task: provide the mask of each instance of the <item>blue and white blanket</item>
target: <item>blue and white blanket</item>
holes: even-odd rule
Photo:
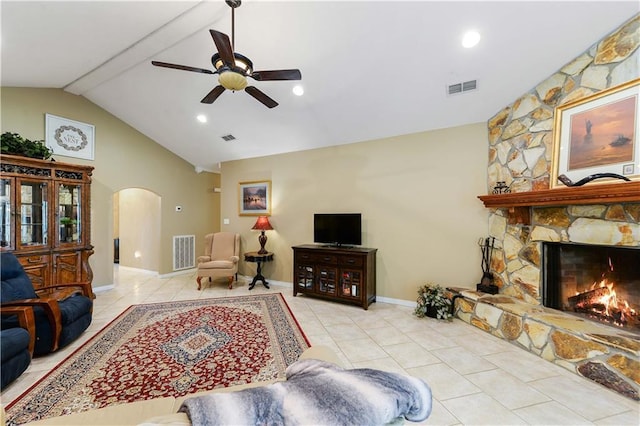
[[[411,421],[423,421],[430,415],[432,406],[432,392],[425,382],[415,377],[371,369],[343,369],[333,364],[313,359],[298,360],[287,368],[285,381],[264,386],[226,393],[216,393],[186,399],[178,411],[186,412],[193,425],[301,425],[305,424],[322,425],[382,425],[404,418]]]

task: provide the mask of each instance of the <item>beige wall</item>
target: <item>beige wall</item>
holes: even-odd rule
[[[159,247],[159,272],[163,274],[172,273],[172,235],[196,234],[196,248],[202,247],[205,233],[220,230],[220,193],[214,193],[212,189],[220,186],[220,174],[205,173],[197,174],[193,166],[160,146],[128,125],[84,98],[70,94],[58,89],[1,88],[1,131],[16,132],[29,139],[45,139],[45,113],[96,125],[95,162],[58,156],[58,161],[94,166],[92,189],[92,243],[96,250],[90,261],[94,274],[94,287],[113,284],[113,194],[125,188],[144,188],[157,194],[161,199]],[[177,204],[183,207],[181,212],[174,211]]]
[[[120,232],[116,235],[120,238],[119,265],[152,271],[158,271],[160,267],[160,255],[159,250],[160,246],[161,220],[160,214],[161,208],[161,198],[153,192],[138,188],[129,188],[119,192],[119,216],[122,220],[114,224],[114,228],[118,227]]]
[[[487,158],[486,149],[488,142],[485,122],[466,126],[340,146],[231,162],[222,163],[222,217],[231,221],[221,229],[241,233],[241,252],[258,250],[257,231],[250,230],[257,218],[238,215],[238,181],[272,180],[272,214],[270,221],[275,230],[267,232],[267,249],[275,253],[274,262],[265,264],[263,271],[270,280],[292,282],[292,245],[313,242],[313,212],[361,212],[363,220],[363,246],[377,248],[377,295],[385,298],[415,301],[418,286],[428,281],[463,287],[474,287],[482,275],[480,250],[477,244],[479,238],[486,236],[488,213],[476,196],[486,193]],[[240,274],[254,275],[255,264],[241,263]]]
[[[485,123],[322,149],[223,163],[221,175],[208,173],[196,174],[192,166],[164,149],[129,126],[85,99],[57,89],[2,88],[2,131],[17,132],[29,139],[44,139],[44,114],[49,113],[96,125],[96,161],[89,161],[59,157],[59,161],[93,165],[92,204],[92,241],[96,252],[91,258],[95,287],[112,283],[113,239],[113,195],[124,188],[145,188],[161,197],[160,273],[170,273],[172,266],[172,235],[196,234],[196,252],[201,252],[204,234],[222,229],[242,233],[242,252],[258,249],[257,232],[250,230],[256,218],[238,216],[238,181],[269,179],[273,185],[273,231],[268,231],[267,248],[276,253],[275,262],[265,265],[264,272],[272,280],[287,282],[292,281],[292,245],[312,242],[312,217],[315,212],[361,212],[363,216],[363,245],[378,248],[378,295],[384,298],[415,301],[417,286],[427,281],[472,288],[480,277],[480,252],[476,241],[487,233],[487,213],[476,196],[486,192],[488,143]],[[240,273],[253,276],[255,265],[242,263]],[[222,187],[222,193],[213,193],[212,187]],[[221,225],[223,217],[230,220],[230,225]],[[183,206],[182,212],[175,212],[175,205]]]

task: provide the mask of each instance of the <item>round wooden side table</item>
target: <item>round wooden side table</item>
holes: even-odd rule
[[[268,290],[269,288],[268,283],[263,275],[262,276],[261,267],[263,262],[269,262],[273,260],[274,252],[268,252],[264,254],[260,254],[257,252],[246,252],[244,256],[245,261],[257,263],[257,272],[252,281],[249,287],[249,290],[252,290],[258,281],[262,281],[262,283]]]

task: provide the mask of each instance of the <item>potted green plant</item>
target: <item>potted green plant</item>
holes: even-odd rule
[[[53,151],[41,140],[37,141],[33,141],[24,138],[17,133],[5,132],[0,136],[0,153],[7,155],[15,155],[41,159],[47,159],[51,157]]]
[[[438,319],[444,319],[449,320],[453,317],[451,313],[451,301],[447,296],[443,287],[437,284],[427,283],[419,288],[418,291],[417,305],[414,312],[415,316],[422,317],[427,316]]]
[[[73,229],[73,225],[77,224],[77,220],[73,219],[70,217],[60,217],[60,241],[72,241]]]

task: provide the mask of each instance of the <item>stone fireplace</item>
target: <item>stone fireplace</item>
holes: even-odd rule
[[[543,242],[542,247],[542,304],[547,307],[571,313],[585,319],[621,328],[626,331],[640,335],[640,249],[627,247]]]
[[[626,202],[630,200],[640,200],[640,181],[623,184],[610,184],[581,188],[572,188],[496,195],[480,196],[486,206],[493,209],[489,222],[489,232],[497,241],[491,262],[491,269],[500,294],[491,295],[465,289],[451,289],[457,293],[455,308],[457,317],[477,327],[632,399],[640,400],[640,334],[621,327],[562,311],[562,301],[559,308],[547,306],[548,292],[544,285],[546,277],[549,247],[583,247],[596,248],[616,254],[614,268],[622,262],[623,278],[638,282],[640,245],[640,202]],[[585,269],[585,264],[608,265],[608,255],[605,261],[582,260],[580,266],[572,269]],[[582,270],[574,273],[575,279],[591,280],[593,276]],[[621,257],[618,252],[629,253]],[[567,204],[577,202],[584,204]]]
[[[636,260],[640,243],[640,160],[634,159],[635,182],[590,183],[583,186],[549,189],[554,163],[554,116],[556,107],[640,78],[640,15],[636,15],[488,120],[488,195],[478,196],[489,210],[488,235],[496,240],[490,268],[500,294],[491,295],[465,289],[454,289],[456,315],[463,320],[535,354],[630,398],[640,401],[640,336],[623,328],[599,322],[546,306],[547,289],[543,287],[545,279],[545,247],[555,244],[598,246],[631,249]],[[640,135],[636,135],[635,143],[640,143]]]

